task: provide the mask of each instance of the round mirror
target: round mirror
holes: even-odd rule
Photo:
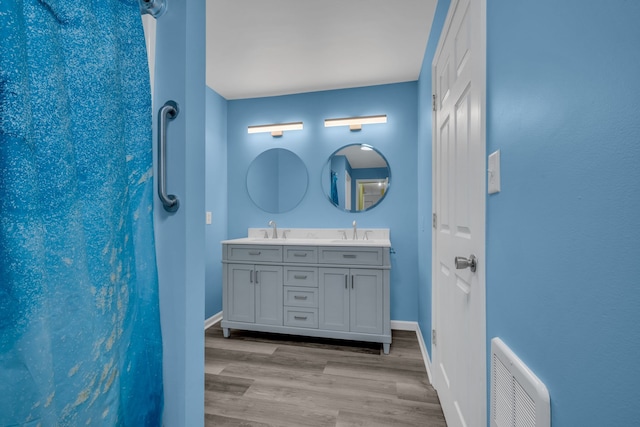
[[[367,144],[353,144],[342,147],[331,155],[322,172],[322,187],[329,201],[338,208],[349,212],[359,212],[368,210],[378,205],[384,198],[388,191],[390,183],[390,168],[385,158],[378,150]]]
[[[262,210],[272,213],[283,213],[291,210],[298,205],[306,193],[308,182],[308,175],[306,167],[301,159],[294,153],[285,149],[275,148],[266,151],[257,156],[250,165],[247,174],[247,190],[252,201]]]

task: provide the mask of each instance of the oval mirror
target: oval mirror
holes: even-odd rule
[[[283,213],[291,210],[297,206],[306,194],[308,183],[308,174],[304,162],[294,153],[288,150],[280,148],[276,148],[265,151],[257,156],[249,166],[246,179],[248,193],[252,201],[262,210],[272,213]]]
[[[371,209],[381,203],[388,191],[390,183],[390,168],[386,159],[379,151],[367,144],[353,144],[342,147],[332,154],[322,170],[322,187],[329,201],[335,206],[348,212],[361,212]]]

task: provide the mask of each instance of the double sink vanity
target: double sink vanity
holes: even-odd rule
[[[273,229],[250,228],[246,238],[223,241],[223,319],[221,323],[225,337],[229,337],[232,329],[257,331],[382,343],[384,353],[388,355],[391,342],[390,315],[390,242],[388,229],[356,229],[323,229],[291,229],[278,232],[274,224]]]

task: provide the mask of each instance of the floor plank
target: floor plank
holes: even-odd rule
[[[413,331],[393,331],[393,342],[389,356],[382,354],[379,344],[273,334],[233,330],[230,339],[223,338],[219,325],[214,325],[205,331],[205,426],[255,427],[274,426],[342,426],[399,426],[446,427],[437,394],[428,381],[417,339]]]

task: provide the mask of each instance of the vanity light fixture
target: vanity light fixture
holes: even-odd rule
[[[290,123],[272,124],[264,125],[248,126],[248,134],[266,132],[270,132],[273,137],[279,137],[283,135],[283,131],[298,130],[303,130],[303,122],[294,122]]]
[[[355,117],[347,118],[325,119],[324,123],[325,127],[342,126],[349,126],[350,131],[356,131],[362,129],[362,125],[366,124],[370,124],[387,123],[387,115],[374,115],[376,116],[371,116]]]

